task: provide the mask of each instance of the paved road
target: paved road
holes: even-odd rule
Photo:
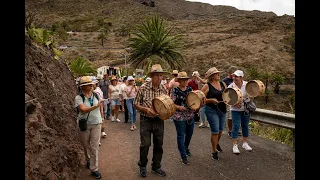
[[[219,154],[219,161],[215,161],[211,159],[210,129],[206,128],[199,129],[196,125],[190,147],[192,155],[190,159],[190,165],[187,166],[181,163],[176,141],[176,133],[174,123],[169,120],[165,121],[164,144],[163,146],[164,152],[162,160],[162,167],[167,173],[167,177],[161,177],[151,172],[152,148],[152,144],[149,151],[147,171],[147,175],[146,179],[150,179],[154,180],[158,179],[187,180],[185,179],[196,180],[205,180],[209,179],[222,180],[290,180],[295,179],[295,170],[294,159],[295,153],[292,148],[286,145],[256,136],[249,136],[249,143],[253,150],[252,152],[247,152],[240,147],[240,155],[234,155],[232,152],[232,142],[225,132],[221,138],[220,142],[223,152]],[[130,131],[130,124],[123,123],[123,111],[120,115],[121,122],[111,122],[109,119],[106,123],[106,128],[107,138],[101,139],[102,144],[99,151],[99,169],[102,175],[102,180],[132,180],[145,179],[139,176],[139,168],[137,164],[139,157],[139,145],[140,141],[139,128],[139,113],[138,116],[137,125],[138,129],[134,131]],[[95,179],[90,175],[90,171],[83,166],[80,173],[80,180],[86,180]]]

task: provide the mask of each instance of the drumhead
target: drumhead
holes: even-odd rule
[[[262,82],[258,80],[252,80],[254,81],[250,81],[247,83],[245,88],[247,93],[250,97],[254,97],[258,96],[262,94],[264,89],[264,86]]]
[[[189,108],[194,109],[198,109],[200,106],[201,100],[196,93],[192,92],[190,92],[187,97],[187,103],[189,107]]]
[[[222,96],[224,102],[229,105],[233,105],[237,104],[238,100],[239,100],[238,93],[232,88],[226,88],[223,93]]]

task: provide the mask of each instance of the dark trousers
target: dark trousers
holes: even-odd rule
[[[129,119],[128,112],[128,111],[126,103],[126,99],[124,99],[124,103],[125,117],[125,123],[128,123],[128,117]]]
[[[195,110],[194,115],[194,122],[199,122],[200,118],[197,110],[196,112]]]
[[[164,126],[164,121],[157,117],[153,118],[150,118],[142,116],[140,116],[140,141],[141,139],[140,148],[140,159],[138,163],[139,167],[146,167],[146,166],[148,162],[148,154],[149,148],[151,145],[151,134],[153,134],[153,154],[152,163],[151,165],[153,170],[161,168],[161,163],[163,151],[162,145],[163,147]]]

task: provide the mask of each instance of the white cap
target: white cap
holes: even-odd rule
[[[99,83],[99,82],[95,76],[91,76],[93,84],[94,83]]]
[[[127,81],[133,80],[135,79],[131,76],[128,76]]]
[[[192,76],[196,76],[195,75],[199,76],[199,72],[198,71],[194,71],[192,74]]]
[[[231,75],[235,75],[239,77],[239,76],[243,77],[244,75],[243,71],[239,70],[237,70]]]

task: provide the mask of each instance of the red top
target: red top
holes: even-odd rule
[[[193,80],[192,80],[188,82],[188,86],[189,86],[194,90],[198,90],[198,84],[195,84],[197,83]]]

